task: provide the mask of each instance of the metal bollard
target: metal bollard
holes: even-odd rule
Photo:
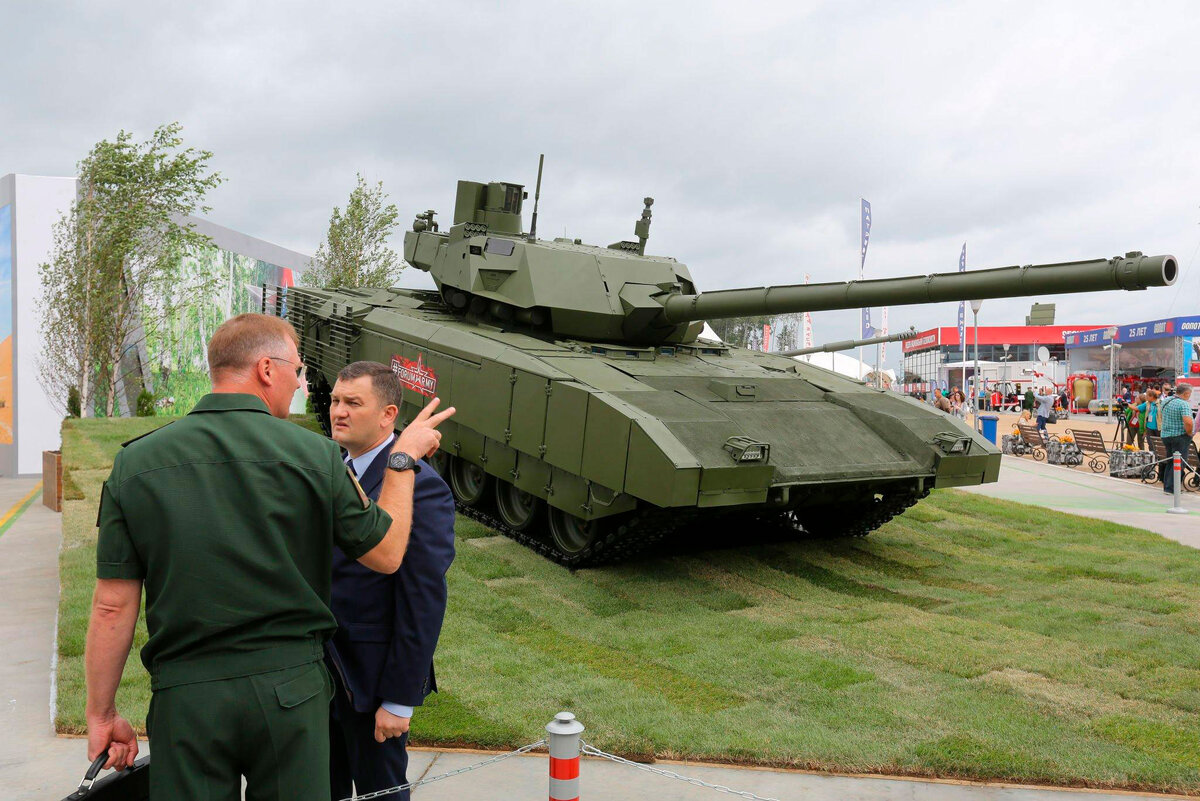
[[[1189,510],[1182,508],[1181,502],[1182,464],[1182,458],[1180,453],[1177,451],[1173,453],[1172,469],[1173,471],[1173,505],[1165,511],[1169,513],[1178,514],[1187,514]]]
[[[554,720],[545,726],[548,735],[549,765],[549,801],[579,801],[580,737],[585,727],[577,721],[572,713],[564,711],[557,714]]]

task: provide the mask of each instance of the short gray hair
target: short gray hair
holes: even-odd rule
[[[225,321],[217,328],[209,342],[207,350],[210,373],[216,376],[250,367],[263,357],[282,358],[282,354],[270,352],[284,349],[288,340],[298,345],[299,341],[294,327],[287,321],[277,317],[254,313],[245,313]]]
[[[1182,397],[1190,394],[1192,390],[1192,384],[1180,383],[1175,388],[1175,394]]]

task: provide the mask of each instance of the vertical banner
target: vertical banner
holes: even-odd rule
[[[770,324],[764,324],[763,329],[762,352],[770,352],[770,346],[771,328]]]
[[[813,339],[812,320],[811,313],[805,312],[802,317],[803,339],[802,347],[807,348],[813,347]],[[805,274],[804,279],[805,285],[809,284],[810,280],[809,274]]]
[[[966,357],[965,324],[965,313],[966,301],[960,301],[958,311],[958,329],[959,343],[963,353],[963,361],[965,365]],[[958,271],[963,273],[966,268],[966,243],[964,242],[960,256]]]
[[[14,417],[13,355],[13,320],[12,267],[12,204],[0,205],[0,445],[12,445],[14,441],[13,433]],[[12,463],[17,463],[14,455]]]
[[[864,275],[865,261],[870,237],[871,221],[871,208],[869,202],[861,198],[861,238],[860,267],[859,280],[863,279]],[[870,308],[862,309],[861,338],[865,339],[874,336],[874,330],[871,325]]]

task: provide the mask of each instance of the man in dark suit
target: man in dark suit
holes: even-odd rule
[[[408,729],[414,710],[436,687],[432,662],[447,604],[446,574],[454,557],[454,503],[450,490],[438,474],[413,454],[408,463],[390,454],[402,392],[397,376],[384,364],[360,361],[343,368],[331,393],[330,419],[333,439],[345,449],[347,461],[367,495],[375,499],[387,470],[416,470],[411,531],[407,550],[397,573],[385,576],[363,568],[335,548],[333,559],[332,608],[339,627],[328,647],[327,658],[338,683],[331,709],[331,789],[334,800],[351,796],[351,781],[358,795],[406,783]],[[407,800],[410,794],[406,790],[393,797]]]

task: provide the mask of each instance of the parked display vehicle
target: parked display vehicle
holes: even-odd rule
[[[687,267],[670,257],[646,255],[653,199],[647,197],[632,240],[599,247],[573,239],[538,240],[536,204],[530,232],[522,232],[522,185],[461,181],[451,227],[441,231],[432,210],[419,214],[404,241],[405,260],[432,275],[438,291],[289,289],[263,301],[296,324],[317,413],[326,418],[329,391],[341,366],[360,358],[390,363],[404,388],[403,418],[410,418],[435,394],[459,412],[445,424],[438,469],[446,475],[460,507],[567,566],[580,566],[618,558],[676,531],[688,535],[694,522],[717,518],[734,539],[751,526],[773,525],[809,535],[865,535],[936,488],[996,481],[1001,453],[970,427],[919,402],[784,356],[738,349],[699,338],[704,320],[727,317],[1170,285],[1178,273],[1175,258],[1134,253],[1112,259],[878,280],[698,292]]]

